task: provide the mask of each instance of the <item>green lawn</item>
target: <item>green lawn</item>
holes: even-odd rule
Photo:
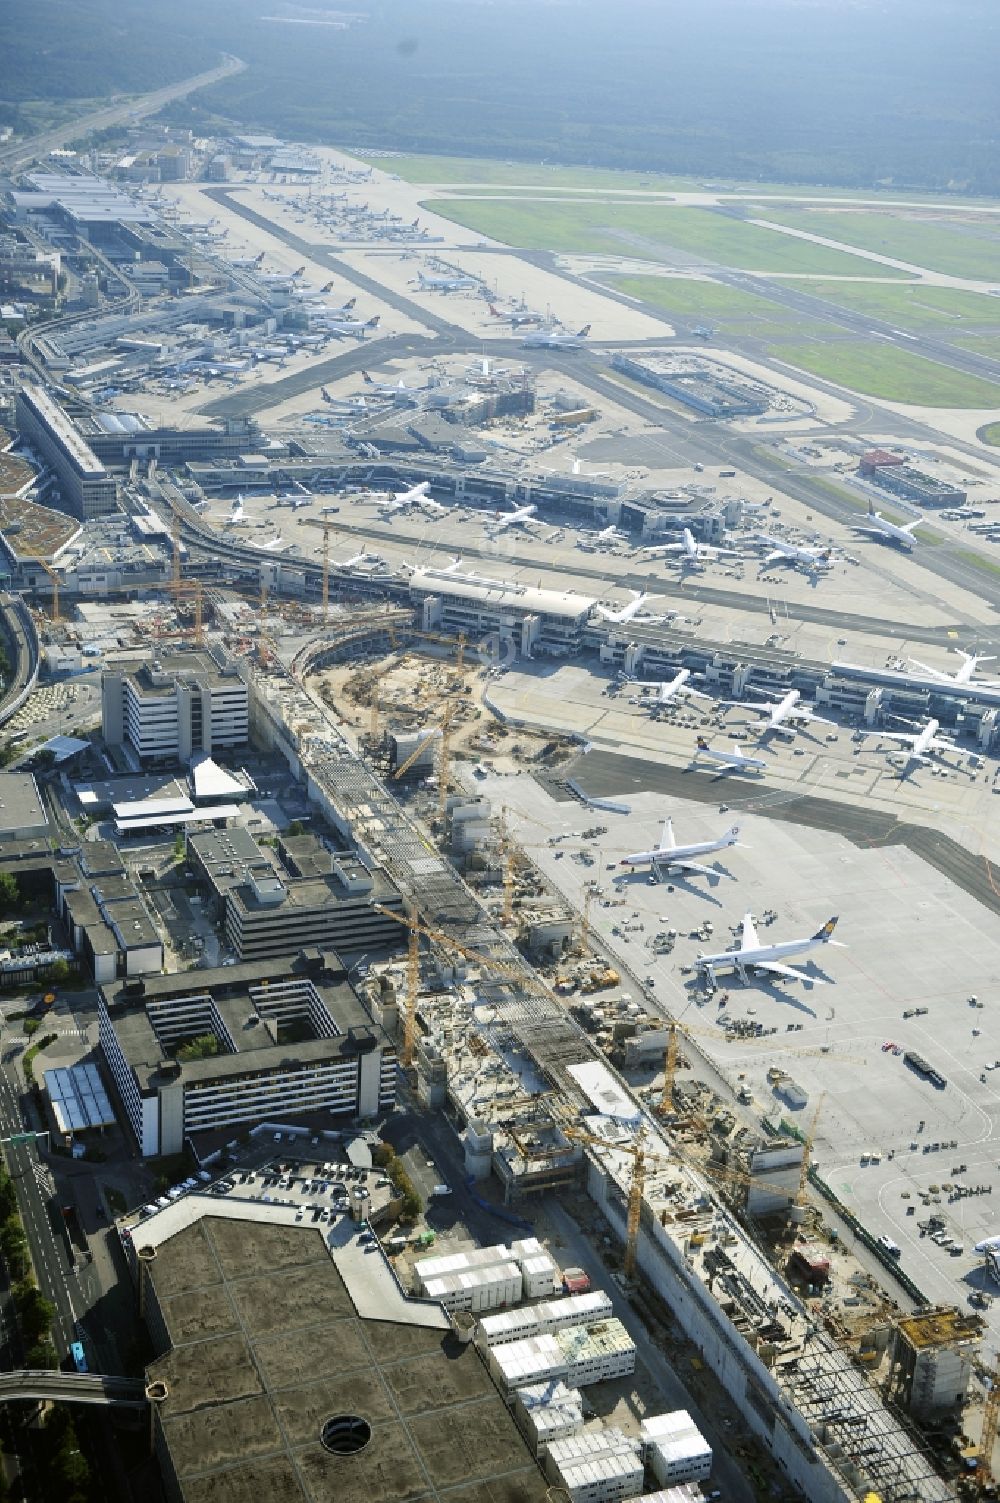
[[[638,298],[670,316],[701,319],[712,325],[721,325],[726,331],[764,339],[787,336],[830,338],[838,335],[838,327],[798,313],[764,297],[719,283],[687,278],[647,276],[604,277],[606,285]]]
[[[880,282],[837,282],[817,281],[804,289],[839,306],[890,322],[906,330],[944,332],[960,330],[963,326],[978,329],[1000,328],[1000,298],[920,283]]]
[[[690,191],[694,185],[691,180],[650,173],[579,167],[547,166],[469,157],[417,155],[374,157],[361,155],[358,159],[411,183],[528,186],[598,189],[605,188],[631,190],[643,188],[659,191],[678,189]]]
[[[983,442],[990,445],[1000,447],[1000,422],[995,422],[987,425],[978,431],[977,437]]]
[[[1000,266],[1000,226],[969,213],[955,213],[950,223],[930,210],[920,216],[879,208],[871,211],[788,207],[768,204],[755,207],[754,215],[926,268],[973,279],[995,280]]]
[[[677,250],[723,266],[755,271],[847,275],[867,274],[871,265],[852,256],[797,240],[706,209],[674,207],[660,204],[603,204],[599,201],[576,202],[487,201],[489,200],[428,200],[422,207],[477,232],[518,248],[633,256],[655,261],[674,262]]]
[[[920,406],[983,409],[1000,407],[1000,386],[950,369],[935,362],[879,342],[842,341],[838,343],[775,347],[772,352],[776,358],[859,393],[877,398]]]

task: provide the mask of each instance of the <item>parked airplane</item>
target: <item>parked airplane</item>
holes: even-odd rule
[[[974,1245],[974,1251],[985,1256],[986,1267],[994,1282],[1000,1284],[1000,1236],[994,1236],[982,1240]]]
[[[453,291],[478,289],[482,284],[478,279],[472,276],[458,275],[427,275],[418,272],[415,284],[419,286],[420,290],[434,290],[448,292]]]
[[[718,764],[722,770],[720,775],[733,771],[750,771],[765,770],[768,764],[765,759],[744,753],[739,743],[733,741],[731,753],[711,747],[704,737],[698,736],[696,744],[695,762],[700,758],[705,758]]]
[[[403,492],[393,494],[393,496],[379,503],[380,509],[387,515],[392,515],[400,511],[422,503],[427,499],[430,488],[430,481],[424,481]]]
[[[682,554],[680,561],[683,565],[694,566],[713,561],[723,557],[739,557],[739,551],[705,544],[696,540],[688,527],[682,530],[682,542],[651,546],[643,549],[644,553],[656,556],[667,554]]]
[[[766,546],[771,550],[762,561],[762,568],[777,562],[787,562],[793,564],[802,564],[813,571],[832,567],[832,549],[790,543],[759,532],[755,537],[756,541]]]
[[[628,604],[617,610],[613,610],[601,605],[596,606],[596,612],[603,619],[613,624],[623,624],[630,621],[638,614],[648,597],[646,592],[631,591],[633,598]]]
[[[538,348],[573,349],[582,348],[590,332],[591,325],[587,324],[575,334],[550,328],[541,328],[529,331],[522,340],[522,346],[528,348]]]
[[[337,337],[352,335],[364,338],[367,331],[377,329],[381,317],[377,315],[366,321],[351,319],[324,322],[321,326],[326,332]]]
[[[526,525],[536,514],[537,506],[529,504],[508,513],[500,513],[491,518],[486,524],[487,535],[493,536],[512,526],[518,527]]]
[[[407,384],[404,378],[400,378],[398,382],[379,383],[365,370],[361,370],[362,381],[377,393],[389,395],[406,394],[411,393],[418,389]]]
[[[342,569],[353,569],[362,566],[377,566],[383,562],[381,556],[376,553],[368,553],[364,547],[360,552],[348,559],[342,561],[331,559],[330,562],[334,567]]]
[[[258,272],[258,280],[267,286],[278,289],[286,285],[290,285],[297,281],[307,269],[303,266],[290,273],[278,273]]]
[[[738,844],[739,826],[734,826],[716,840],[678,846],[673,834],[671,818],[664,821],[659,847],[652,850],[638,852],[625,856],[620,864],[627,867],[649,866],[655,871],[661,869],[682,871],[708,875],[718,875],[715,868],[697,863],[691,858],[712,853]]]
[[[296,289],[292,291],[291,295],[294,300],[301,301],[313,301],[324,296],[334,288],[334,282],[330,280],[325,286],[318,290],[311,288],[306,288]]]
[[[718,969],[734,969],[745,982],[749,971],[759,970],[777,976],[801,980],[813,984],[825,984],[821,978],[811,976],[806,972],[782,963],[786,957],[804,953],[833,942],[832,936],[838,922],[837,916],[832,917],[812,936],[770,945],[761,944],[754,925],[752,914],[748,912],[743,919],[739,946],[733,950],[710,954],[699,953],[695,961],[697,971],[713,980]]]
[[[528,309],[517,309],[505,312],[497,309],[491,302],[488,306],[489,315],[492,319],[510,324],[514,329],[544,322],[545,314]]]
[[[950,738],[937,736],[941,724],[937,719],[931,719],[919,730],[911,733],[905,732],[889,732],[877,729],[861,729],[860,734],[899,742],[910,748],[907,769],[912,763],[925,764],[933,754],[955,749],[955,744]]]
[[[912,548],[916,540],[913,536],[913,531],[920,523],[919,519],[902,525],[891,522],[875,510],[873,503],[869,499],[868,510],[869,526],[855,523],[850,524],[854,530],[873,536],[882,541],[895,542],[906,548]]]
[[[628,541],[627,534],[623,533],[615,525],[611,525],[595,533],[594,538],[595,542],[607,542]]]
[[[657,690],[654,701],[657,706],[669,703],[677,698],[689,696],[707,700],[710,696],[694,688],[690,683],[691,673],[690,669],[681,669],[672,680],[660,681],[638,681],[638,687]]]
[[[970,654],[961,649],[951,649],[963,659],[961,667],[952,675],[924,664],[918,660],[911,658],[910,663],[939,682],[947,684],[967,684],[972,681],[977,667],[980,662],[996,661],[995,657]],[[979,680],[983,687],[1000,687],[1000,681]]]
[[[261,251],[256,257],[231,257],[227,258],[230,266],[238,270],[253,270],[261,265],[264,259],[265,252]]]
[[[794,734],[797,723],[807,724],[816,723],[833,727],[835,722],[819,715],[800,704],[801,695],[799,690],[790,690],[774,704],[766,700],[762,702],[724,701],[725,704],[738,707],[744,705],[748,708],[765,712],[765,718],[753,723],[750,728],[762,735],[767,732],[776,731],[786,734]]]

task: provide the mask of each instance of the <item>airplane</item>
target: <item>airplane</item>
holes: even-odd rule
[[[745,705],[749,708],[765,712],[766,718],[753,723],[750,728],[762,735],[768,732],[776,731],[786,734],[794,734],[797,722],[804,724],[818,723],[822,725],[835,726],[836,722],[823,717],[799,704],[801,695],[799,690],[791,690],[775,703],[764,702],[724,701],[726,705],[737,706]]]
[[[961,667],[952,675],[925,665],[918,660],[911,658],[910,663],[939,682],[947,684],[967,684],[972,681],[978,664],[982,662],[996,661],[994,657],[971,654],[961,649],[951,649],[963,659]],[[983,687],[1000,687],[997,681],[979,680]]]
[[[639,612],[648,597],[646,592],[631,591],[632,599],[628,604],[617,610],[613,610],[601,605],[596,606],[596,612],[603,619],[613,624],[623,624],[632,620]]]
[[[682,532],[682,542],[652,546],[642,549],[644,553],[655,555],[668,554],[679,554],[683,555],[680,561],[684,565],[694,566],[709,561],[714,561],[723,557],[739,557],[738,550],[721,548],[701,543],[695,539],[689,528],[685,527]]]
[[[621,532],[615,525],[611,525],[595,533],[594,538],[594,542],[606,542],[627,541],[627,534]]]
[[[763,771],[768,765],[765,759],[744,753],[740,744],[736,742],[731,743],[734,749],[730,752],[714,749],[703,737],[698,736],[696,744],[695,762],[700,758],[706,758],[720,765],[722,775],[732,771]]]
[[[690,858],[706,855],[738,844],[739,826],[734,826],[722,836],[715,840],[678,846],[674,838],[671,818],[664,820],[659,846],[652,850],[637,852],[623,858],[619,865],[627,867],[650,866],[654,872],[663,869],[717,876],[716,868],[699,864]]]
[[[771,945],[761,945],[753,921],[752,914],[748,912],[743,919],[739,946],[733,950],[710,954],[699,953],[695,961],[696,970],[714,982],[717,969],[734,969],[745,983],[748,971],[759,970],[781,977],[802,980],[812,984],[825,984],[822,978],[814,977],[799,969],[782,963],[785,957],[805,953],[825,944],[834,943],[832,936],[838,922],[838,916],[831,917],[814,935]]]
[[[940,721],[932,718],[918,731],[910,733],[890,732],[874,729],[861,729],[860,734],[868,736],[876,736],[884,740],[897,741],[910,747],[907,767],[913,763],[926,764],[933,754],[955,749],[955,743],[947,737],[940,737],[936,734],[940,728]]]
[[[527,332],[522,342],[522,346],[528,348],[538,348],[573,349],[582,348],[590,332],[591,325],[587,324],[574,334],[550,328],[541,328]]]
[[[790,543],[759,532],[754,539],[772,550],[762,561],[762,568],[777,562],[787,562],[793,564],[803,564],[812,570],[826,569],[832,566],[832,549]]]
[[[537,511],[537,506],[528,504],[509,513],[498,514],[486,524],[487,533],[491,536],[503,531],[512,526],[525,526],[529,520],[534,517]]]
[[[507,312],[502,312],[491,303],[487,305],[489,314],[492,319],[508,323],[514,329],[532,324],[539,324],[543,322],[545,316],[541,313],[528,309],[518,309]]]
[[[380,322],[380,316],[377,315],[366,321],[351,319],[325,322],[321,325],[325,332],[338,337],[349,335],[356,335],[364,339],[367,330],[376,330]]]
[[[359,553],[346,560],[340,561],[331,559],[330,562],[334,567],[342,569],[350,569],[365,565],[377,565],[383,562],[380,555],[373,553],[368,553],[364,547]]]
[[[377,393],[386,395],[407,394],[417,390],[406,383],[404,378],[400,378],[397,383],[380,383],[375,381],[368,371],[362,369],[361,374],[363,382]]]
[[[427,499],[430,488],[430,481],[424,481],[403,492],[398,492],[378,504],[385,514],[390,515],[415,505],[421,504]]]
[[[994,1236],[982,1240],[974,1245],[974,1251],[985,1256],[986,1267],[994,1282],[1000,1284],[1000,1237]]]
[[[253,270],[262,264],[265,254],[264,250],[255,257],[250,257],[228,258],[230,267],[239,270]]]
[[[427,275],[418,272],[416,280],[410,285],[417,285],[422,290],[435,290],[447,292],[453,291],[478,289],[482,285],[478,278],[465,275],[450,276],[444,275]]]
[[[332,290],[335,284],[332,280],[319,290],[312,288],[306,288],[296,289],[292,291],[291,295],[294,300],[301,301],[313,301],[324,296]]]
[[[303,275],[306,269],[304,265],[291,273],[278,273],[258,272],[258,280],[268,286],[278,289],[288,284],[294,283]]]
[[[691,669],[681,669],[673,679],[662,681],[637,681],[637,686],[641,688],[653,689],[657,691],[653,702],[658,706],[669,703],[676,698],[687,696],[706,700],[711,697],[690,685]]]
[[[869,526],[854,523],[850,524],[853,530],[868,534],[882,541],[895,542],[908,549],[913,547],[916,540],[913,535],[913,529],[920,525],[920,519],[901,525],[889,521],[874,509],[873,503],[869,499],[868,510]]]

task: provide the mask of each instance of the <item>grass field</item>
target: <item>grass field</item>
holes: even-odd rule
[[[887,345],[845,340],[840,343],[775,347],[773,352],[776,358],[861,394],[890,401],[927,407],[985,409],[1000,407],[1000,386]]]
[[[486,201],[488,200],[427,200],[422,207],[477,232],[518,248],[633,256],[673,264],[677,253],[719,265],[754,271],[854,275],[869,273],[871,264],[840,252],[797,240],[703,209],[640,204],[604,205],[599,201],[573,202]]]
[[[972,279],[996,280],[1000,263],[1000,226],[968,215],[957,216],[950,223],[929,213],[918,218],[881,209],[869,211],[807,208],[761,205],[757,216],[925,268]]]
[[[861,312],[892,323],[906,330],[944,334],[960,331],[964,327],[984,331],[994,327],[1000,330],[1000,298],[920,283],[881,282],[861,283],[820,281],[812,284],[805,290],[849,310]]]
[[[836,338],[840,332],[836,325],[810,318],[763,297],[718,283],[684,278],[648,276],[604,278],[607,285],[645,302],[671,317],[696,318],[719,326],[726,332],[763,339],[793,337]]]
[[[529,186],[587,189],[613,189],[632,190],[644,188],[656,191],[692,190],[692,181],[658,174],[579,167],[561,167],[449,156],[406,155],[387,157],[359,157],[373,166],[411,183]]]
[[[987,425],[978,431],[977,437],[983,442],[990,445],[1000,447],[1000,422],[995,422]]]

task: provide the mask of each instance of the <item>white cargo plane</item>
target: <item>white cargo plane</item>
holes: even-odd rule
[[[940,722],[936,719],[930,719],[925,726],[914,732],[890,732],[877,729],[862,729],[860,734],[898,742],[910,748],[906,771],[912,763],[926,764],[932,755],[955,750],[955,744],[950,738],[938,736]]]
[[[532,348],[577,349],[583,347],[592,327],[588,323],[575,334],[550,328],[541,328],[527,332],[522,342],[523,347]]]
[[[696,540],[688,527],[682,530],[682,541],[674,543],[653,546],[642,549],[644,553],[655,556],[668,554],[681,556],[680,562],[687,566],[693,566],[727,557],[739,557],[739,551],[705,544]]]
[[[795,565],[801,564],[813,571],[830,568],[832,564],[832,548],[813,546],[791,543],[759,532],[754,539],[771,550],[762,561],[762,568],[777,562],[786,562]]]
[[[671,819],[667,818],[664,822],[659,846],[655,849],[633,853],[624,857],[619,864],[626,867],[649,866],[654,869],[664,868],[713,876],[719,875],[716,868],[697,863],[692,858],[713,853],[737,845],[740,827],[734,826],[716,840],[678,846],[673,834]]]
[[[954,674],[949,674],[929,666],[911,657],[910,662],[917,668],[939,682],[946,684],[967,684],[973,681],[978,663],[996,661],[994,657],[968,653],[961,649],[951,649],[963,659],[962,664]],[[991,688],[1000,687],[999,681],[979,680],[981,686]]]
[[[378,328],[380,321],[380,315],[376,315],[367,320],[354,319],[334,320],[328,320],[319,325],[323,331],[336,337],[352,335],[364,338],[368,331],[374,332]]]
[[[831,917],[813,936],[771,945],[761,945],[753,921],[752,914],[748,912],[743,919],[739,946],[733,950],[711,954],[700,953],[695,960],[696,970],[714,980],[716,970],[725,969],[735,970],[745,982],[748,972],[756,970],[782,977],[801,980],[811,984],[825,984],[822,978],[811,976],[800,969],[783,964],[785,957],[805,953],[825,944],[834,943],[832,936],[838,921],[837,916]]]
[[[737,707],[744,706],[750,709],[764,711],[766,718],[752,723],[750,728],[760,735],[773,731],[785,734],[794,734],[797,724],[817,723],[822,725],[835,726],[835,722],[819,715],[800,704],[801,695],[799,690],[790,690],[774,704],[768,701],[723,701],[727,705]]]
[[[488,536],[493,536],[512,526],[518,527],[526,525],[536,515],[537,506],[529,504],[508,513],[499,513],[486,522],[486,531]]]
[[[696,689],[690,684],[691,670],[682,668],[672,679],[663,681],[637,681],[637,686],[641,688],[653,689],[657,691],[651,701],[657,706],[667,704],[678,698],[689,696],[699,699],[708,700],[710,696]]]
[[[705,758],[720,765],[722,775],[731,771],[763,771],[768,765],[765,759],[744,753],[740,744],[736,742],[732,743],[732,751],[728,752],[713,748],[703,737],[699,736],[696,742],[695,761]]]
[[[897,543],[906,548],[911,549],[916,541],[912,532],[920,523],[920,519],[901,525],[889,521],[875,510],[873,503],[869,499],[868,508],[868,518],[870,525],[866,526],[859,523],[850,524],[853,530],[873,536],[880,540]]]
[[[601,605],[596,606],[596,612],[603,619],[613,624],[623,624],[629,622],[639,613],[648,597],[647,593],[632,591],[632,600],[626,605],[617,610],[613,610]]]

